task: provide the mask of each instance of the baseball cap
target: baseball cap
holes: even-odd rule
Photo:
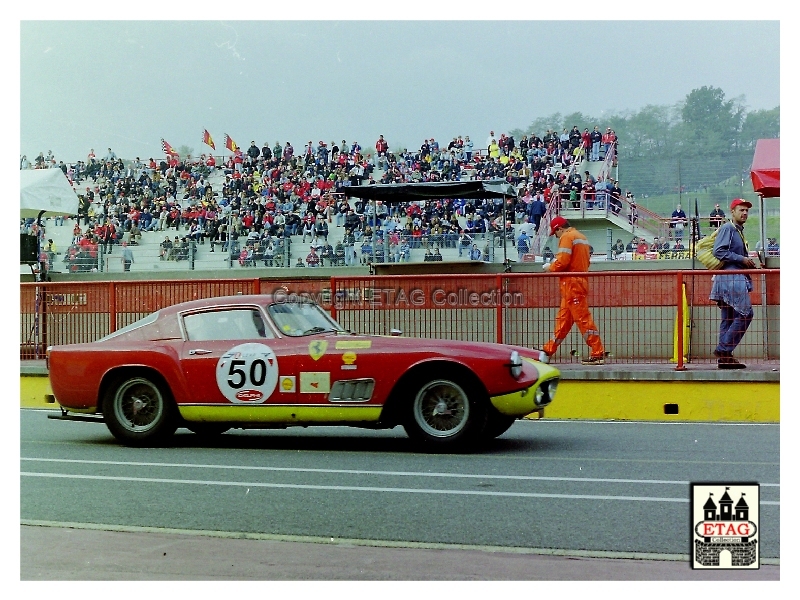
[[[752,208],[752,204],[749,202],[740,198],[736,198],[731,202],[730,207],[731,210],[740,205],[742,205],[748,208]]]
[[[551,220],[550,225],[550,236],[555,235],[555,230],[566,225],[567,221],[564,217],[558,216]]]

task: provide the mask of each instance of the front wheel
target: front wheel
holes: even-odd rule
[[[491,440],[505,433],[514,423],[516,421],[516,417],[507,416],[500,413],[492,407],[489,411],[486,424],[482,434],[482,439],[487,440]]]
[[[168,390],[158,383],[144,376],[121,378],[109,387],[103,405],[103,415],[108,428],[117,439],[128,445],[137,446],[155,445],[161,443],[175,432],[177,428],[176,410]]]
[[[456,379],[436,378],[423,383],[414,394],[404,426],[408,436],[419,442],[426,448],[438,450],[462,450],[478,440],[486,422],[486,403],[477,391],[467,392],[465,382]]]

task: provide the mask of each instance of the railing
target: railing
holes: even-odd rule
[[[210,280],[100,282],[21,284],[21,322],[20,355],[22,359],[43,358],[47,345],[92,342],[160,308],[188,300],[241,293],[272,294],[283,298],[308,297],[320,302],[345,328],[361,333],[388,334],[394,327],[413,337],[500,342],[534,348],[542,346],[549,338],[560,302],[558,274],[530,274],[367,276]],[[714,272],[704,271],[587,272],[590,288],[589,303],[610,361],[642,363],[672,362],[681,370],[686,362],[711,363],[719,329],[719,309],[708,298]],[[780,359],[780,270],[754,270],[752,299],[755,317],[735,355],[755,363]],[[552,358],[555,363],[576,362],[587,350],[579,331],[575,327]]]

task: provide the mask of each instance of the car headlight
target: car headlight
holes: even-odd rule
[[[535,391],[534,399],[536,406],[541,406],[549,404],[554,398],[558,384],[558,379],[551,379],[540,384]]]
[[[522,373],[522,368],[523,364],[518,352],[515,350],[511,353],[509,366],[511,375],[516,379],[520,377]]]
[[[545,390],[545,384],[541,384],[536,390],[534,399],[536,405],[539,406],[543,404],[545,400],[546,395]]]

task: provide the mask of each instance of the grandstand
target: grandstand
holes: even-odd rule
[[[369,255],[370,246],[364,247],[360,238],[355,245],[355,259],[347,264],[340,257],[322,258],[321,268],[344,268],[368,272],[370,263],[421,262],[432,260],[447,262],[468,262],[476,260],[495,263],[524,261],[543,262],[542,254],[554,248],[554,241],[549,239],[549,220],[557,214],[563,215],[586,234],[594,251],[593,261],[611,259],[611,245],[616,238],[627,244],[634,237],[650,242],[668,233],[668,220],[644,209],[637,209],[629,198],[618,198],[615,207],[608,200],[589,202],[582,193],[570,199],[564,185],[561,190],[550,202],[538,233],[534,236],[528,253],[518,257],[516,241],[523,223],[508,214],[512,223],[504,241],[501,233],[470,233],[470,242],[478,249],[474,254],[472,245],[463,246],[450,237],[442,239],[424,238],[401,253],[399,247]],[[230,249],[206,239],[203,243],[187,242],[184,251],[164,251],[160,244],[168,237],[171,242],[181,242],[189,233],[186,225],[163,230],[142,231],[140,238],[129,242],[135,259],[130,271],[157,277],[163,273],[198,271],[271,270],[289,267],[306,267],[306,259],[314,245],[320,254],[322,241],[296,234],[284,248],[277,247],[272,260],[258,256],[248,259],[239,253],[246,238]],[[120,246],[114,245],[110,254],[78,255],[72,248],[76,221],[74,216],[61,219],[46,219],[44,241],[52,239],[57,251],[50,255],[49,273],[123,273]],[[575,174],[589,174],[593,179],[610,180],[615,172],[614,151],[597,161],[588,161],[581,157],[568,168],[556,162],[551,173],[563,176],[568,183]],[[329,221],[328,242],[333,249],[344,239],[345,227],[334,218]],[[219,166],[205,177],[214,190],[222,190],[226,180],[225,171]],[[472,179],[476,174],[476,170],[466,163],[460,174],[461,179]],[[386,171],[376,167],[370,179],[380,180]],[[459,229],[467,226],[466,214],[458,214]],[[522,197],[526,183],[524,179],[517,186]],[[30,268],[22,264],[21,274],[30,274]],[[80,180],[74,185],[79,190],[88,180]],[[80,228],[86,230],[85,219],[80,219]],[[629,254],[613,258],[632,258]],[[383,231],[384,240],[390,236]]]
[[[236,271],[237,278],[244,271],[268,269],[275,270],[285,267],[296,267],[299,258],[304,263],[313,243],[309,237],[304,242],[302,234],[291,236],[288,255],[273,257],[272,266],[267,267],[264,260],[245,263],[241,261],[239,252],[228,252],[216,243],[213,252],[211,242],[207,240],[201,244],[194,244],[195,251],[192,259],[187,251],[183,257],[162,257],[160,244],[167,237],[173,241],[175,237],[182,238],[187,235],[187,228],[179,226],[162,231],[156,230],[142,232],[139,240],[130,246],[134,255],[134,262],[130,272],[146,272],[156,276],[177,271]],[[77,264],[69,259],[76,219],[72,216],[59,221],[51,218],[45,220],[45,240],[52,239],[56,248],[56,254],[52,257],[49,272],[54,273],[84,272],[123,273],[120,246],[114,245],[110,254],[101,254],[99,262],[87,261],[83,264]],[[427,244],[409,248],[410,255],[405,262],[424,262],[428,247],[438,249],[443,261],[470,261],[468,252],[459,253],[458,247],[443,243]],[[488,256],[489,262],[502,262],[503,254],[500,239],[495,239],[490,235],[475,234],[471,236],[481,250],[481,260]],[[331,222],[329,226],[328,242],[335,248],[338,242],[343,241],[344,227]],[[355,243],[357,265],[345,268],[368,272],[369,266],[361,251],[361,243]],[[221,170],[216,170],[208,179],[215,189],[220,189],[224,183],[225,177]],[[516,252],[513,247],[513,242],[508,241],[508,256],[516,258]],[[331,261],[324,259],[320,268],[332,267]],[[21,274],[30,274],[29,266],[21,265]],[[394,262],[394,256],[387,256],[389,262]],[[80,225],[82,230],[86,229],[81,218]],[[466,218],[460,216],[462,227]]]

